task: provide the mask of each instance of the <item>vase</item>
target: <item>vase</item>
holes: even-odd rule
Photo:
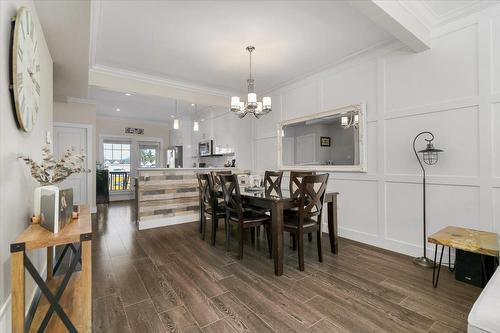
[[[40,225],[45,228],[54,233],[59,232],[59,190],[57,186],[51,185],[34,188],[34,215],[40,217]]]

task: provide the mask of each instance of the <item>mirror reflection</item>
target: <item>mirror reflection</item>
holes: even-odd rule
[[[290,123],[285,123],[281,128],[282,162],[282,166],[360,166],[360,120],[362,119],[359,109],[352,108],[348,111],[326,114],[310,117],[306,120]]]

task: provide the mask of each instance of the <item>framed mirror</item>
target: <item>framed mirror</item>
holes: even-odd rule
[[[312,170],[358,172],[366,172],[367,168],[366,153],[366,132],[365,103],[359,103],[295,119],[284,121],[278,125],[278,165],[281,170]]]

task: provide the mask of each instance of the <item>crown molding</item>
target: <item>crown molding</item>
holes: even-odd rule
[[[94,100],[86,98],[80,98],[72,97],[68,96],[66,99],[66,103],[76,103],[80,104],[97,105],[97,102]]]
[[[184,81],[180,81],[162,77],[150,75],[138,72],[131,71],[103,65],[94,65],[88,72],[99,74],[109,75],[129,80],[134,80],[156,85],[165,86],[197,93],[202,93],[215,96],[226,97],[234,96],[236,94],[240,94],[241,92],[219,89]]]

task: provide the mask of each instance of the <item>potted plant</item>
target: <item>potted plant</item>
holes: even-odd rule
[[[54,232],[58,232],[71,218],[73,193],[72,189],[62,190],[61,197],[59,189],[56,184],[60,183],[73,174],[91,172],[84,165],[86,156],[83,154],[75,154],[73,150],[66,150],[61,159],[57,162],[49,147],[42,147],[42,160],[39,164],[28,156],[22,154],[18,155],[18,159],[21,159],[29,166],[31,175],[41,186],[35,189],[34,200],[34,215],[39,218],[40,224],[46,228]]]

